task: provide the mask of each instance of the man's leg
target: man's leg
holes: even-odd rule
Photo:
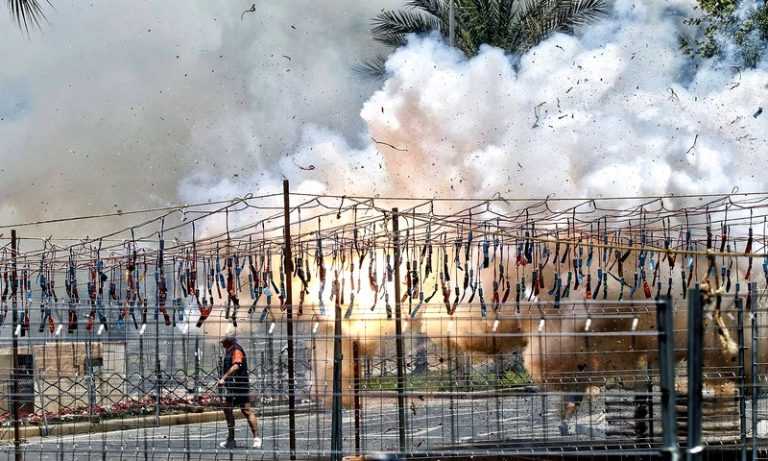
[[[258,424],[256,415],[251,406],[250,402],[245,402],[241,408],[242,413],[246,418],[251,430],[254,437],[258,437]]]
[[[223,410],[225,417],[228,431],[227,442],[235,442],[235,420],[234,415],[233,408],[231,403],[227,402]]]

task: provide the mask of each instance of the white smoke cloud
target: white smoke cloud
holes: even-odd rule
[[[611,17],[589,28],[579,37],[556,35],[517,59],[491,47],[483,47],[476,57],[466,59],[434,37],[415,37],[387,61],[389,79],[364,104],[360,113],[367,126],[367,135],[399,148],[371,143],[361,151],[350,147],[335,133],[312,126],[305,128],[300,148],[291,156],[270,169],[275,173],[267,188],[275,190],[281,174],[295,180],[310,180],[327,191],[369,195],[373,192],[420,196],[488,196],[498,193],[508,196],[614,196],[669,193],[711,193],[764,190],[766,185],[759,172],[768,154],[760,147],[765,145],[768,116],[752,116],[765,102],[768,74],[764,65],[752,70],[735,70],[726,62],[692,63],[678,48],[681,19],[692,12],[693,2],[634,2],[622,0],[615,2]],[[377,149],[386,168],[375,175],[357,168],[363,158],[376,159]],[[182,187],[184,197],[196,197],[193,187]],[[297,167],[310,164],[318,167],[310,173]]]
[[[621,195],[765,189],[761,176],[768,115],[753,116],[765,103],[767,75],[765,63],[753,70],[736,70],[726,62],[691,63],[677,48],[682,19],[693,12],[693,0],[641,2],[617,0],[609,17],[584,29],[578,36],[556,35],[521,57],[505,55],[500,49],[485,46],[477,56],[468,60],[433,37],[415,37],[388,59],[389,78],[382,84],[354,77],[349,68],[372,50],[367,20],[383,7],[400,6],[399,0],[368,2],[339,0],[321,9],[308,0],[263,5],[240,20],[243,5],[215,2],[202,6],[172,1],[159,6],[122,1],[58,6],[44,32],[26,39],[7,22],[0,22],[0,52],[7,58],[0,70],[0,202],[4,222],[187,201],[192,202],[279,191],[281,177],[292,179],[292,190],[366,195],[471,196]]]
[[[116,0],[105,2],[53,2],[56,9],[46,8],[49,22],[26,38],[7,17],[0,18],[0,54],[4,59],[0,71],[0,219],[4,224],[121,209],[126,210],[181,202],[178,185],[186,178],[204,176],[222,179],[222,186],[211,191],[228,195],[195,194],[205,201],[256,191],[261,172],[274,174],[282,157],[297,150],[302,127],[315,123],[351,139],[364,128],[356,112],[377,84],[354,75],[353,65],[376,50],[369,33],[369,19],[382,8],[396,6],[399,0],[360,2],[356,0],[257,2],[257,12],[240,15],[252,2],[212,1],[194,4],[185,1],[143,2]],[[95,235],[136,220],[92,222],[90,227],[59,225],[55,234]]]

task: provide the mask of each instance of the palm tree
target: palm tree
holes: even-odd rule
[[[30,27],[39,27],[41,22],[46,19],[42,6],[42,0],[7,0],[7,5],[10,11],[12,19],[16,22],[19,28],[29,32]],[[50,0],[44,1],[50,5]]]
[[[375,40],[393,49],[404,45],[409,34],[423,34],[437,32],[468,57],[476,56],[481,45],[486,44],[501,48],[511,53],[522,53],[539,43],[555,32],[572,33],[575,29],[604,15],[607,11],[607,0],[408,0],[404,9],[383,11],[372,20],[372,35]],[[373,76],[384,76],[385,56],[379,56],[358,66],[358,71]],[[450,33],[453,28],[452,38]]]

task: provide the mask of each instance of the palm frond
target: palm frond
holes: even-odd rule
[[[437,18],[442,18],[447,17],[448,7],[447,0],[410,0],[405,4],[408,8],[420,10]]]
[[[572,32],[577,28],[593,22],[607,14],[608,10],[607,0],[572,0],[556,2],[557,4],[553,10],[549,28],[553,31]]]
[[[39,27],[41,22],[46,19],[42,6],[41,0],[7,0],[7,5],[12,18],[17,24],[19,28],[25,30],[28,34],[30,27]],[[47,0],[45,1],[50,4]]]
[[[555,32],[562,32],[571,33],[577,28],[594,21],[605,15],[608,9],[607,0],[527,0],[519,11],[517,21],[524,30],[524,41],[523,48],[527,49],[539,43]]]
[[[376,57],[354,64],[352,69],[354,73],[365,78],[374,79],[383,79],[386,75],[386,57],[381,55],[374,56]]]
[[[381,13],[372,20],[372,34],[375,40],[390,46],[396,47],[403,45],[408,34],[419,34],[428,33],[435,30],[439,30],[439,26],[437,18],[431,17],[416,11],[406,10],[389,10]]]

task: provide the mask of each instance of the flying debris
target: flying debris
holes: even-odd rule
[[[244,15],[247,13],[255,13],[256,11],[256,6],[254,2],[249,9],[244,10],[241,14],[241,21],[244,19]]]
[[[757,118],[758,117],[762,114],[763,110],[762,106],[761,108],[760,106],[754,114],[753,113],[753,118]]]
[[[689,149],[686,152],[686,154],[690,153],[695,147],[699,136],[697,133],[694,138],[693,142]]]
[[[381,144],[389,147],[395,150],[402,152],[406,152],[408,151],[407,147],[403,148],[399,148],[387,142],[381,141],[378,140],[373,137],[370,137],[372,141],[377,144]]]

